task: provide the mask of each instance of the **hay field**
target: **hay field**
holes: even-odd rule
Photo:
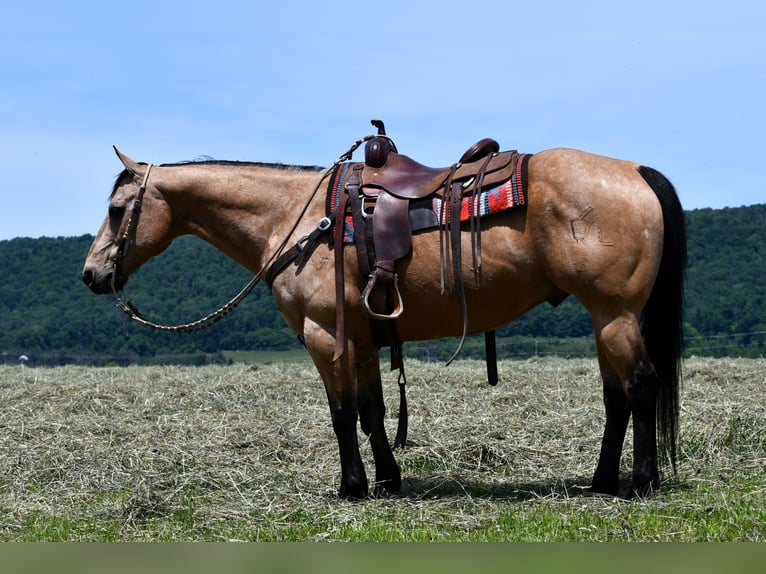
[[[500,361],[501,384],[493,388],[485,384],[483,363],[463,360],[448,367],[408,360],[410,427],[408,449],[397,453],[404,479],[402,495],[354,503],[338,500],[339,462],[323,388],[310,362],[199,367],[59,368],[0,367],[0,540],[493,540],[766,540],[766,359],[687,359],[682,404],[680,465],[677,477],[666,471],[663,490],[647,499],[628,502],[617,498],[583,495],[596,463],[603,424],[600,385],[595,359]],[[394,374],[384,374],[390,438],[395,433],[398,395]],[[365,439],[361,440],[369,478],[374,476],[371,454]],[[626,481],[630,470],[630,433],[623,462]]]

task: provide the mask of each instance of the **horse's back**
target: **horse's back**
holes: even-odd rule
[[[578,205],[604,201],[623,200],[633,204],[641,196],[655,203],[653,193],[639,173],[640,164],[569,148],[554,148],[536,153],[529,160],[529,186],[530,200],[541,199],[560,205],[571,203]]]

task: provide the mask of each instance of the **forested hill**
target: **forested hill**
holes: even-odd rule
[[[167,360],[229,350],[268,350],[297,348],[299,344],[285,324],[265,287],[261,284],[234,312],[212,328],[193,334],[162,333],[132,322],[116,309],[111,297],[93,295],[79,280],[83,262],[93,237],[89,236],[62,238],[21,238],[0,242],[0,351],[5,361],[15,361],[22,353],[41,364],[76,362],[96,364],[105,361],[127,362],[159,356]],[[689,248],[686,321],[687,352],[697,354],[766,355],[766,204],[738,208],[693,210],[687,213]],[[239,291],[250,278],[250,273],[198,239],[186,237],[176,241],[168,251],[145,266],[127,283],[128,296],[149,316],[163,323],[192,322],[213,310]],[[500,337],[541,339],[590,336],[590,320],[577,302],[571,298],[557,309],[544,305],[499,332]]]

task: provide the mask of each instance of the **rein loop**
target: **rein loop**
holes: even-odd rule
[[[169,332],[186,332],[186,333],[199,331],[209,327],[220,321],[240,304],[249,294],[261,279],[258,275],[254,275],[247,284],[235,297],[215,311],[195,321],[189,323],[177,325],[164,325],[156,323],[144,317],[136,306],[129,301],[123,301],[115,291],[116,305],[132,319],[140,323],[159,330]]]

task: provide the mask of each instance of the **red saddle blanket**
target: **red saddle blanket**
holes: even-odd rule
[[[527,166],[532,154],[519,154],[516,160],[516,166],[510,179],[495,187],[484,189],[473,197],[469,196],[463,197],[460,214],[461,221],[467,221],[475,214],[483,218],[513,208],[525,206],[527,202],[527,187],[528,183]],[[431,196],[410,202],[410,218],[413,232],[435,228],[448,223],[450,209],[442,209],[443,198],[439,192]],[[337,165],[329,180],[326,205],[327,216],[334,213],[339,205],[341,194],[345,193],[344,186],[352,161]],[[354,243],[354,226],[351,216],[347,215],[345,219],[344,243]]]

